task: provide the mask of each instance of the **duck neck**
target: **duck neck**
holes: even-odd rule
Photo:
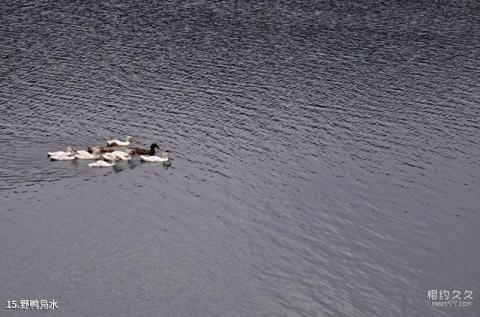
[[[155,146],[153,145],[151,145],[151,147],[150,151],[151,155],[154,155],[155,153]]]

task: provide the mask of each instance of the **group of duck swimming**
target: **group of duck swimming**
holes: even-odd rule
[[[170,152],[167,148],[163,153],[162,156],[155,156],[155,149],[161,149],[156,143],[151,144],[150,149],[145,149],[136,147],[128,148],[124,151],[119,150],[119,147],[128,147],[133,139],[133,138],[128,135],[124,141],[114,139],[107,141],[107,146],[103,147],[99,146],[88,147],[87,150],[75,150],[70,146],[64,151],[48,152],[48,157],[53,161],[58,161],[82,159],[90,160],[99,159],[87,165],[91,167],[111,167],[115,165],[117,161],[126,161],[131,160],[133,155],[139,155],[141,160],[145,162],[155,162],[166,163],[170,161]]]

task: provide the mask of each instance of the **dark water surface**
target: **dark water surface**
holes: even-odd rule
[[[473,1],[224,1],[6,1],[0,6],[0,297],[0,316],[320,316],[480,316],[480,168],[480,5]],[[72,145],[79,148],[132,134],[141,146],[156,142],[173,150],[174,162],[167,170],[161,165],[123,162],[113,169],[91,169],[87,161],[49,162],[45,153]],[[474,290],[472,308],[433,308],[426,295],[428,289]],[[60,310],[40,313],[5,309],[5,300],[58,299]]]

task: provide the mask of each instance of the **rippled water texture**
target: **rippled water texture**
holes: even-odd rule
[[[480,316],[480,215],[479,157],[480,97],[480,6],[474,1],[163,1],[6,1],[0,6],[0,201],[0,281],[1,316],[25,316],[25,311],[4,309],[6,300],[55,298],[60,308],[47,316],[414,316]],[[72,145],[78,149],[130,134],[140,147],[155,142],[172,150],[174,161],[169,168],[136,160],[106,169],[90,169],[85,161],[49,162],[45,153]],[[472,308],[433,308],[426,295],[429,289],[474,290]]]

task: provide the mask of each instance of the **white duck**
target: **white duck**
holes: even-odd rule
[[[77,157],[73,154],[62,154],[58,155],[53,155],[49,157],[51,161],[60,161],[71,160],[75,160],[76,158]]]
[[[107,142],[108,146],[119,146],[123,147],[124,146],[128,146],[133,139],[131,136],[127,136],[125,141],[115,140],[117,139],[109,140]]]
[[[140,157],[141,161],[146,162],[165,162],[169,161],[170,158],[169,157],[170,152],[169,150],[165,150],[165,151],[162,155],[162,157],[158,156],[150,156],[140,155]]]
[[[74,150],[73,149],[71,146],[68,146],[66,149],[66,151],[62,151],[50,152],[47,153],[48,157],[55,156],[70,155],[74,154]]]
[[[95,148],[91,154],[90,152],[83,150],[75,151],[75,157],[78,159],[96,159],[100,158],[100,151],[102,151],[98,148]]]
[[[98,160],[94,162],[88,164],[89,167],[111,167],[115,166],[115,164],[118,159],[115,158],[111,161],[113,162],[107,162],[103,160]]]
[[[111,161],[114,159],[121,160],[131,160],[131,157],[129,153],[121,151],[114,151],[112,152],[103,154],[102,156],[104,160]]]

